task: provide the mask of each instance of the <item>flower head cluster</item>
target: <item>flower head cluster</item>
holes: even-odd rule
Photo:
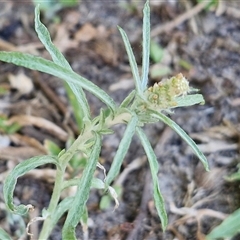
[[[180,73],[175,76],[169,79],[167,79],[155,84],[147,89],[144,93],[149,103],[150,103],[150,107],[156,108],[160,110],[166,110],[177,106],[176,98],[183,95],[183,96],[190,92],[190,89],[188,80]]]

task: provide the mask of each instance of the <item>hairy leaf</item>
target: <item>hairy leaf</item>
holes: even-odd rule
[[[118,28],[120,32],[125,45],[125,48],[127,52],[133,76],[135,82],[135,86],[137,91],[139,94],[143,92],[141,86],[141,82],[138,68],[135,57],[134,56],[131,46],[126,33],[125,32],[121,27],[118,27]]]
[[[131,143],[133,135],[134,135],[138,121],[138,117],[135,115],[134,114],[132,118],[129,122],[126,129],[123,137],[120,143],[117,151],[114,158],[110,169],[105,180],[106,184],[108,185],[112,184],[111,183],[119,173],[122,163]]]
[[[200,159],[204,166],[207,172],[208,170],[209,172],[209,167],[208,162],[206,158],[202,152],[200,150],[196,144],[190,137],[179,125],[163,114],[152,110],[149,110],[149,114],[150,114],[154,117],[158,118],[158,119],[166,124],[176,132],[192,149],[199,159]]]
[[[37,33],[39,38],[47,50],[50,54],[52,58],[55,63],[70,70],[72,70],[72,69],[70,65],[63,55],[55,46],[52,42],[51,39],[49,32],[45,26],[41,23],[40,19],[40,15],[39,4],[35,9],[35,29]],[[72,107],[73,105],[74,114],[78,123],[79,127],[82,128],[83,126],[82,120],[84,115],[85,119],[90,119],[90,111],[87,100],[83,91],[80,86],[76,87],[76,85],[68,81],[66,81],[67,85],[66,84],[66,88]],[[80,104],[75,104],[76,100],[76,98],[79,103]]]
[[[7,206],[11,211],[17,214],[23,215],[27,213],[29,206],[22,205],[16,206],[14,205],[13,200],[13,194],[15,186],[17,182],[17,179],[25,174],[31,170],[36,168],[42,165],[47,164],[49,163],[54,164],[58,167],[59,167],[59,165],[56,157],[50,156],[37,156],[24,161],[18,164],[10,173],[5,180],[3,189],[4,199]]]
[[[64,225],[62,235],[64,240],[65,239],[76,239],[75,232],[75,228],[84,214],[86,202],[89,197],[89,194],[91,186],[93,176],[98,160],[101,148],[101,138],[100,136],[96,134],[96,140],[86,166],[84,170],[81,178],[78,183],[77,193],[76,194],[73,201],[68,213],[67,218]]]
[[[85,89],[93,94],[105,103],[111,110],[115,111],[115,103],[111,97],[104,91],[94,84],[83,77],[80,76],[74,72],[64,67],[60,66],[53,62],[45,59],[28,54],[21,53],[17,52],[6,52],[2,51],[0,54],[0,60],[5,62],[12,63],[16,65],[39,71],[44,72],[49,74],[60,78],[63,80],[81,87]]]
[[[159,165],[155,154],[149,141],[147,137],[141,128],[137,127],[137,133],[140,139],[148,159],[150,167],[152,177],[153,185],[153,191],[155,206],[156,208],[161,221],[163,230],[165,231],[168,221],[167,214],[165,209],[164,200],[159,187],[158,180],[158,175]]]
[[[149,65],[150,47],[150,14],[149,1],[146,1],[143,12],[144,17],[143,18],[143,33],[142,56],[142,77],[141,88],[143,92],[146,89],[148,81]]]

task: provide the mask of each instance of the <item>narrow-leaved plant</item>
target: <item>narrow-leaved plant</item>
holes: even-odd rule
[[[201,94],[196,94],[194,89],[189,87],[189,83],[181,73],[171,78],[148,87],[150,36],[150,11],[148,0],[144,7],[143,13],[142,72],[140,73],[131,47],[127,36],[123,29],[119,28],[128,56],[135,84],[135,89],[124,100],[119,106],[114,101],[107,93],[90,81],[74,72],[68,62],[52,42],[47,28],[41,23],[39,5],[35,10],[35,29],[40,40],[52,57],[52,61],[44,59],[40,57],[18,52],[0,52],[0,60],[6,62],[53,75],[65,81],[74,94],[78,102],[78,108],[82,117],[79,123],[81,133],[68,149],[64,149],[56,156],[37,156],[26,160],[17,165],[10,173],[5,180],[3,189],[5,202],[9,210],[14,213],[24,215],[34,207],[30,205],[15,205],[13,201],[13,194],[17,179],[33,169],[48,163],[56,165],[56,174],[54,186],[50,202],[48,208],[43,210],[41,216],[31,221],[43,220],[43,225],[38,239],[48,239],[52,230],[62,215],[67,214],[62,231],[62,239],[76,239],[75,228],[79,223],[86,224],[87,218],[87,208],[86,204],[92,187],[106,190],[111,194],[117,204],[116,194],[111,184],[118,174],[131,142],[134,134],[138,136],[148,159],[152,177],[153,187],[153,196],[157,212],[160,218],[163,231],[167,228],[167,216],[164,204],[164,200],[159,187],[158,178],[159,165],[156,156],[150,143],[142,128],[146,124],[161,121],[165,123],[184,139],[201,161],[207,171],[209,170],[206,158],[186,132],[182,129],[164,113],[169,113],[173,108],[205,103]],[[94,173],[97,167],[101,166],[98,161],[101,150],[103,135],[114,133],[111,127],[116,124],[126,124],[126,129],[110,168],[103,180],[94,177]],[[70,161],[79,151],[85,155],[87,162],[81,176],[70,179],[65,179],[65,172]],[[89,105],[84,92],[89,91],[105,104],[106,108],[101,110],[99,116],[91,117]],[[61,200],[60,197],[63,190],[76,185],[76,195],[67,197]],[[0,235],[5,236],[6,232],[0,230]]]

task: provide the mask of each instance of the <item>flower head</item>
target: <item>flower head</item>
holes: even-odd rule
[[[160,110],[166,110],[177,106],[176,98],[180,96],[183,96],[190,92],[190,89],[188,80],[180,73],[175,76],[169,79],[167,79],[155,84],[147,89],[144,93],[147,99],[150,104],[150,107],[154,107],[156,110],[156,108]]]

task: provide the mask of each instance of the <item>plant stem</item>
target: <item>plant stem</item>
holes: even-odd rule
[[[58,168],[57,170],[55,183],[52,195],[48,209],[47,208],[48,215],[45,221],[44,222],[39,238],[40,239],[48,239],[49,236],[54,226],[52,226],[52,216],[57,206],[59,201],[63,183],[64,179],[64,175],[65,169],[62,169]]]
[[[52,217],[58,205],[59,200],[61,195],[62,187],[64,184],[64,174],[68,163],[72,158],[76,152],[81,150],[81,147],[83,147],[85,142],[89,141],[93,136],[92,129],[93,129],[98,126],[92,126],[92,128],[90,127],[84,132],[80,135],[78,137],[64,154],[59,157],[59,163],[61,167],[57,169],[56,177],[52,195],[49,206],[47,210],[48,215],[44,223],[40,234],[39,239],[47,239],[51,233],[53,227],[54,227],[52,223]],[[113,118],[108,118],[105,124],[109,127],[119,123],[122,123],[131,117],[131,116],[132,115],[127,112],[123,112],[123,113],[118,114]]]
[[[63,155],[59,157],[59,163],[61,167],[57,169],[56,177],[52,195],[47,211],[48,215],[44,223],[40,234],[39,239],[47,239],[51,233],[53,227],[54,227],[52,223],[52,216],[53,216],[61,196],[62,187],[64,184],[64,176],[67,164],[78,150],[78,148],[82,140],[82,135],[80,135]]]

